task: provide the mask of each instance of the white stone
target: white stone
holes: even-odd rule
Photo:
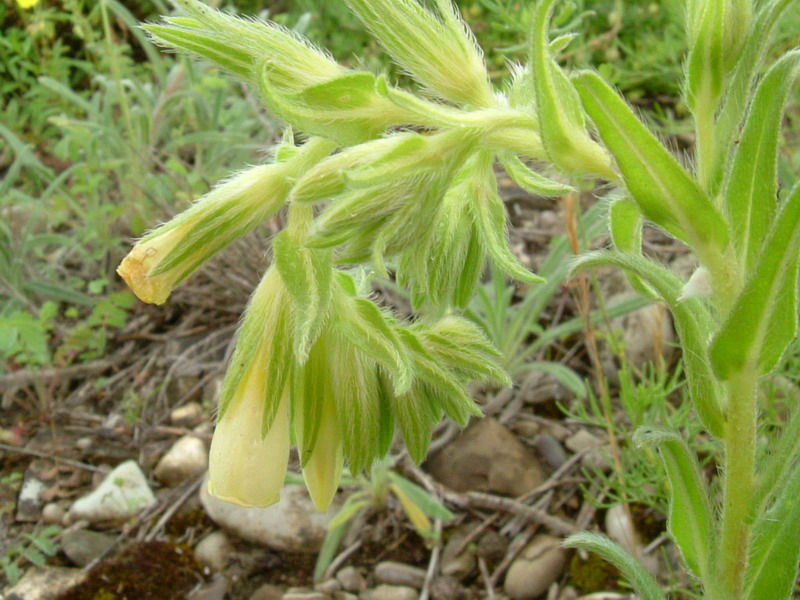
[[[547,591],[550,585],[561,576],[566,565],[566,553],[560,546],[560,540],[554,537],[546,535],[536,535],[511,565],[505,579],[504,590],[512,600],[529,600],[537,597]]]
[[[190,402],[185,405],[179,407],[172,410],[169,417],[171,424],[177,427],[181,427],[192,428],[200,424],[203,420],[203,408],[198,402]]]
[[[199,563],[217,572],[222,571],[226,565],[232,550],[230,543],[226,534],[221,531],[215,531],[204,538],[198,543],[194,550],[195,557]]]
[[[208,493],[206,481],[201,487],[200,500],[209,517],[219,525],[243,539],[277,550],[293,552],[310,553],[318,553],[327,531],[327,524],[340,508],[340,503],[335,501],[327,513],[317,513],[304,486],[293,484],[283,486],[279,503],[265,508],[244,508],[213,497]]]
[[[177,440],[167,453],[161,458],[154,471],[155,478],[171,487],[177,486],[188,478],[198,476],[208,468],[208,453],[205,443],[200,438],[190,435],[186,435]]]
[[[61,525],[65,514],[65,511],[58,503],[52,502],[45,505],[42,511],[42,518],[44,523]]]
[[[412,587],[381,584],[372,590],[368,595],[369,600],[417,600],[419,595],[418,591]]]
[[[19,598],[26,600],[52,600],[80,583],[88,575],[80,568],[49,567],[34,567],[27,571],[17,584],[5,591],[8,599]]]
[[[91,523],[115,523],[124,521],[134,516],[144,509],[156,503],[156,499],[148,484],[145,476],[135,461],[130,460],[122,463],[109,473],[96,489],[76,501],[71,507],[68,514],[72,522],[79,520],[85,520]]]

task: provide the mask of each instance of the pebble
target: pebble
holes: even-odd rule
[[[537,436],[535,440],[535,446],[541,456],[545,462],[551,469],[556,470],[569,460],[567,453],[557,439],[548,433],[544,433]]]
[[[386,584],[413,587],[419,589],[423,587],[426,576],[426,570],[403,563],[388,561],[384,561],[376,565],[374,572],[376,582]]]
[[[6,590],[6,598],[10,600],[19,598],[25,600],[52,600],[81,583],[87,574],[80,568],[49,567],[34,567],[28,570],[22,578],[12,587]]]
[[[135,461],[130,460],[122,463],[109,473],[95,490],[77,500],[70,508],[68,515],[72,522],[80,520],[85,520],[91,523],[116,523],[124,521],[134,516],[144,509],[154,504],[156,499],[148,484],[145,476]]]
[[[320,582],[314,585],[314,591],[316,591],[328,594],[332,594],[338,591],[342,591],[342,585],[336,578],[331,578]]]
[[[333,600],[359,600],[358,596],[348,592],[342,591],[336,591],[332,595]]]
[[[115,537],[102,533],[84,529],[68,530],[62,535],[61,542],[61,548],[64,553],[70,560],[74,564],[79,567],[84,567],[102,555],[114,545],[115,541]]]
[[[282,600],[285,591],[280,587],[272,584],[264,584],[255,590],[255,592],[250,596],[250,600]]]
[[[204,419],[203,410],[202,406],[196,402],[190,402],[182,406],[176,408],[171,411],[169,418],[170,422],[173,426],[186,428],[190,429],[195,427],[201,423]]]
[[[307,553],[318,553],[327,532],[327,524],[340,508],[340,504],[335,501],[327,513],[317,513],[304,486],[296,484],[285,485],[281,491],[281,498],[279,502],[266,508],[246,508],[231,504],[210,496],[205,483],[201,487],[200,500],[208,516],[221,527],[248,541],[280,551]]]
[[[284,593],[282,600],[331,600],[331,596],[325,593],[314,591],[288,591],[285,595]]]
[[[456,578],[449,576],[442,576],[433,580],[430,589],[430,593],[432,600],[468,600],[470,596],[468,591],[464,588]]]
[[[60,504],[52,502],[45,505],[42,510],[42,518],[44,523],[61,525],[66,512]]]
[[[494,419],[486,418],[473,424],[458,437],[430,459],[428,466],[432,476],[447,487],[462,492],[473,490],[491,492],[516,497],[525,494],[543,481],[543,469],[534,455],[515,435]]]
[[[459,554],[455,552],[462,546],[464,541],[470,533],[474,526],[458,528],[449,538],[443,549],[441,561],[441,570],[442,574],[454,577],[459,580],[463,580],[472,572],[476,565],[476,558],[469,545]]]
[[[491,531],[484,534],[478,543],[477,554],[487,562],[489,566],[494,566],[500,563],[508,550],[509,542],[507,538],[499,533]]]
[[[418,591],[412,587],[381,584],[374,588],[368,595],[368,600],[418,600]]]
[[[190,435],[186,435],[177,440],[174,444],[158,463],[154,471],[155,478],[171,487],[175,487],[190,477],[196,477],[205,471],[208,466],[208,453],[205,443],[200,438]]]
[[[640,540],[633,521],[629,512],[623,504],[617,504],[610,507],[607,511],[605,517],[605,527],[607,535],[623,547],[633,556],[638,556],[642,548]]]
[[[566,565],[566,552],[560,546],[560,540],[554,537],[546,535],[536,535],[511,565],[506,576],[504,587],[505,591],[512,600],[530,600],[546,592],[551,584],[557,580],[562,574]]]
[[[218,572],[224,569],[232,552],[232,548],[227,536],[223,531],[216,531],[211,533],[201,540],[196,546],[194,550],[195,557],[200,564],[207,567],[213,571]]]
[[[76,448],[84,452],[90,449],[93,445],[93,441],[91,437],[85,436],[87,437],[82,437],[76,440],[75,444]]]
[[[347,566],[337,570],[336,577],[337,581],[341,584],[343,590],[358,594],[366,589],[366,581],[365,579],[358,569],[352,566]]]

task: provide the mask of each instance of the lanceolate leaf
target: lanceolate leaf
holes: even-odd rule
[[[642,233],[643,221],[641,212],[635,202],[628,197],[622,197],[614,200],[609,207],[609,228],[614,246],[621,251],[641,255]],[[657,299],[657,295],[636,275],[626,272],[626,276],[633,289],[647,298]]]
[[[745,596],[749,600],[783,600],[792,597],[800,561],[800,481],[800,462],[796,462],[793,471],[782,483],[782,488],[773,506],[760,516],[753,529],[753,538],[746,574],[746,592]]]
[[[656,446],[666,470],[670,488],[670,497],[668,521],[669,530],[691,571],[702,580],[706,580],[712,573],[711,546],[713,539],[713,515],[709,502],[709,493],[694,452],[690,450],[684,439],[674,432],[661,428],[651,427],[638,430],[635,437],[637,444],[652,444]]]
[[[692,400],[703,424],[714,436],[721,437],[724,432],[723,402],[721,392],[709,362],[707,341],[711,333],[707,325],[714,321],[701,301],[696,298],[678,301],[684,284],[667,269],[644,257],[621,252],[599,251],[585,254],[574,263],[573,271],[600,266],[616,266],[636,275],[655,291],[671,310],[683,349],[683,359]]]
[[[521,265],[508,248],[506,229],[507,214],[502,200],[497,191],[496,180],[492,168],[492,154],[486,151],[476,151],[470,159],[473,169],[468,186],[470,194],[474,199],[471,204],[477,228],[480,233],[482,243],[494,263],[510,277],[529,284],[542,283],[544,280]]]
[[[800,49],[785,55],[773,65],[760,83],[752,100],[744,129],[740,137],[727,185],[725,196],[728,213],[738,254],[745,273],[749,273],[756,262],[761,244],[767,234],[777,208],[777,160],[780,129],[785,103],[793,85],[800,63]]]
[[[739,295],[726,321],[712,343],[710,353],[714,369],[720,379],[727,380],[731,373],[747,366],[757,367],[762,375],[775,367],[788,344],[795,337],[797,329],[797,301],[798,253],[800,249],[800,185],[797,185],[781,208],[770,234],[762,243],[759,260]]]
[[[628,581],[635,591],[641,596],[642,600],[667,600],[657,582],[647,571],[645,567],[620,546],[604,536],[591,532],[585,531],[568,537],[563,545],[572,548],[582,548],[596,553],[616,567]]]
[[[627,188],[645,216],[677,237],[686,240],[696,249],[712,245],[723,249],[727,240],[727,227],[721,214],[706,196],[698,184],[635,115],[622,98],[596,73],[586,71],[573,78],[586,111],[597,127],[601,138],[616,160]]]
[[[561,196],[575,190],[573,187],[550,180],[530,169],[513,153],[502,153],[499,157],[502,164],[508,174],[514,182],[526,191],[531,194],[544,197],[550,197]]]
[[[604,149],[591,139],[587,131],[583,112],[580,106],[580,101],[570,81],[551,56],[548,31],[554,0],[540,0],[534,11],[531,66],[536,98],[536,106],[541,136],[548,158],[559,168],[569,173],[583,173],[590,172],[610,178],[614,178],[609,159]]]

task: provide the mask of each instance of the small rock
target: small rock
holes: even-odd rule
[[[468,592],[460,583],[456,578],[448,576],[442,576],[433,580],[431,584],[430,593],[432,600],[468,600],[470,596]]]
[[[279,502],[266,508],[246,508],[231,504],[210,496],[205,483],[201,486],[200,500],[210,518],[222,527],[248,541],[281,551],[308,553],[318,552],[327,532],[327,524],[340,508],[340,504],[335,501],[327,513],[321,514],[316,511],[304,486],[295,484],[285,485],[281,491],[281,498]]]
[[[200,424],[204,418],[202,406],[196,402],[190,402],[182,406],[176,408],[171,411],[169,418],[171,424],[177,427],[193,428]]]
[[[459,580],[462,580],[472,572],[476,565],[476,559],[474,554],[469,546],[456,555],[457,550],[462,546],[465,540],[470,533],[472,527],[461,527],[454,532],[449,538],[442,551],[441,566],[441,570],[442,574],[454,577]]]
[[[358,596],[354,594],[348,592],[342,591],[337,591],[332,594],[333,600],[359,600]]]
[[[358,594],[366,589],[366,581],[362,574],[354,566],[346,566],[338,570],[335,576],[345,591]]]
[[[86,437],[82,437],[78,439],[75,443],[76,448],[84,452],[89,450],[93,444],[93,439],[87,436]]]
[[[535,440],[535,445],[540,455],[550,468],[555,470],[562,466],[568,459],[568,455],[557,439],[548,433],[544,433],[537,436]]]
[[[188,478],[200,475],[208,467],[208,452],[204,442],[200,438],[190,435],[186,435],[177,440],[167,453],[161,458],[154,471],[155,477],[170,487],[175,487]]]
[[[285,591],[280,587],[272,584],[264,584],[257,589],[250,597],[250,600],[282,600]]]
[[[525,438],[532,438],[538,434],[541,428],[539,424],[535,421],[526,419],[518,419],[513,426],[518,435]]]
[[[198,543],[194,550],[195,557],[200,564],[207,567],[216,572],[222,571],[226,566],[228,559],[232,552],[232,548],[226,534],[221,531],[215,531],[204,538]]]
[[[623,504],[617,504],[610,507],[607,511],[605,517],[605,526],[607,535],[619,544],[634,556],[638,556],[642,547],[641,543],[632,518],[630,514]]]
[[[211,582],[201,587],[196,591],[188,596],[188,600],[224,600],[228,590],[229,584],[228,580],[222,573],[216,573]]]
[[[516,497],[526,493],[543,481],[542,468],[534,455],[518,438],[495,419],[487,418],[477,422],[430,459],[428,466],[433,477],[448,487],[461,492],[476,490],[496,493]]]
[[[520,387],[519,393],[525,402],[533,405],[554,402],[566,402],[575,397],[575,394],[568,389],[556,378],[553,375],[539,371],[532,371],[523,382]]]
[[[77,566],[82,567],[86,566],[97,558],[101,556],[113,546],[115,542],[115,538],[109,535],[84,529],[68,530],[62,536],[61,543],[61,547],[65,555],[69,558],[71,562]]]
[[[328,594],[316,591],[302,591],[294,592],[290,591],[283,595],[282,600],[331,600],[331,598]]]
[[[546,592],[550,585],[560,577],[564,570],[566,563],[566,552],[559,546],[560,542],[557,538],[546,535],[536,535],[511,565],[505,579],[504,590],[514,600],[530,600]]]
[[[59,596],[82,582],[87,574],[80,569],[57,567],[33,567],[25,573],[18,583],[6,592],[6,600],[54,600]]]
[[[600,439],[584,429],[580,429],[568,438],[565,442],[567,448],[574,453],[577,453],[601,448],[605,444],[604,440]]]
[[[47,489],[47,485],[42,481],[31,474],[29,469],[26,473],[24,480],[18,496],[16,518],[17,522],[35,522],[39,520],[42,515],[42,494]]]
[[[575,588],[571,586],[565,586],[561,591],[558,597],[558,600],[578,600],[579,594]]]
[[[331,578],[324,581],[322,581],[314,585],[314,591],[316,591],[328,594],[332,594],[342,589],[342,585],[336,578]]]
[[[65,513],[65,511],[58,503],[52,502],[47,504],[46,504],[42,510],[42,520],[47,524],[55,524],[59,525],[62,523]]]
[[[509,542],[507,538],[499,533],[491,531],[483,535],[478,543],[477,554],[485,560],[489,566],[494,566],[500,563],[508,550]]]
[[[423,587],[426,575],[426,570],[402,563],[390,561],[384,561],[377,564],[374,571],[375,578],[377,582],[386,584],[413,587],[419,589]]]
[[[417,600],[419,594],[417,590],[411,587],[382,584],[372,590],[369,595],[369,600]]]
[[[156,502],[155,496],[150,488],[144,475],[135,461],[129,460],[121,464],[108,474],[98,487],[87,495],[80,498],[71,507],[68,514],[72,521],[85,520],[91,523],[115,523],[127,520]]]

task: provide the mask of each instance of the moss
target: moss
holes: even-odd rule
[[[580,554],[576,552],[571,559],[569,570],[571,583],[580,588],[582,592],[587,593],[599,591],[613,591],[618,589],[619,571],[612,565],[596,554],[590,552],[586,561],[581,558]]]
[[[58,600],[183,600],[187,594],[202,578],[202,568],[195,560],[190,548],[169,543],[153,541],[132,544],[116,557],[101,563],[91,570],[82,584],[58,597]]]

